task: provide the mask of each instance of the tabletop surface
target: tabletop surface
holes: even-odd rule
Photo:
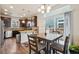
[[[56,33],[52,34],[54,33],[50,33],[45,36],[44,34],[42,34],[36,35],[39,37],[44,38],[49,40],[53,40],[63,35],[61,34],[54,34]]]
[[[52,33],[50,33],[46,35],[43,33],[38,34],[36,35],[37,37],[45,39],[51,41],[63,36],[62,34]]]

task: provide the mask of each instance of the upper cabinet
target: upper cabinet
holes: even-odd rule
[[[11,18],[7,17],[1,17],[1,20],[3,20],[5,28],[6,27],[11,27]]]
[[[35,16],[28,18],[20,19],[20,27],[24,27],[28,29],[32,29],[32,27],[37,27],[37,16]]]

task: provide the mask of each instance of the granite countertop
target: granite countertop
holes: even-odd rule
[[[25,28],[21,28],[23,27],[17,28],[13,28],[7,27],[9,28],[4,28],[4,31],[22,31],[27,29]]]
[[[14,31],[25,32],[35,32],[32,30],[28,30],[25,28],[19,27],[21,28],[5,28],[4,31]]]

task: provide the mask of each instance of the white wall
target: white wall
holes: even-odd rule
[[[39,28],[39,33],[45,33],[45,20],[43,15],[38,15],[37,21],[37,25]]]
[[[72,29],[73,35],[73,39],[75,44],[79,45],[79,5],[71,5],[71,6],[73,9],[73,25],[72,23],[73,27]]]

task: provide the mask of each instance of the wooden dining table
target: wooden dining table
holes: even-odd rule
[[[33,36],[36,36],[40,39],[45,40],[47,43],[47,53],[50,54],[51,54],[50,44],[55,41],[62,37],[64,35],[62,34],[52,33],[48,33],[46,36],[44,33],[41,33]]]

